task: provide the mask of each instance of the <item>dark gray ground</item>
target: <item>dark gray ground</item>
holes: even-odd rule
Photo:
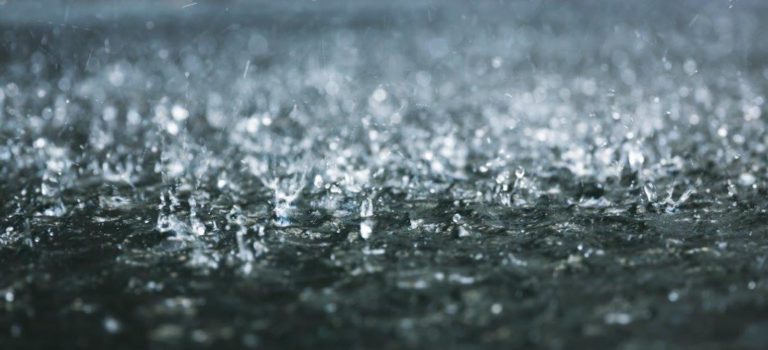
[[[217,1],[0,1],[0,348],[187,348],[192,346],[274,348],[546,348],[699,349],[768,347],[768,271],[766,89],[768,85],[768,3],[761,1],[394,1]]]

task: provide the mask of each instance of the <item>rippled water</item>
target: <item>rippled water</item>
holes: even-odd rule
[[[199,345],[266,348],[657,348],[762,348],[768,345],[768,243],[766,185],[766,87],[768,83],[768,7],[763,1],[554,2],[332,1],[281,3],[206,2],[0,1],[0,348],[98,347],[163,348]]]

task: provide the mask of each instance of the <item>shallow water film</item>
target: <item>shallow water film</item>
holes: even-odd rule
[[[677,1],[214,1],[0,0],[0,349],[104,348],[413,349],[596,349],[764,349],[768,347],[768,145],[766,99],[768,80],[768,2],[759,0]]]

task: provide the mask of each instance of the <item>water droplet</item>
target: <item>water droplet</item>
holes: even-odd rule
[[[106,331],[113,334],[118,332],[121,330],[121,326],[120,322],[116,319],[110,316],[108,316],[104,318],[103,322],[103,326]]]
[[[374,223],[374,221],[370,219],[365,219],[367,220],[363,220],[360,224],[360,237],[365,240],[369,239],[371,237],[373,229]]]
[[[604,316],[605,323],[610,324],[623,325],[627,325],[632,322],[632,318],[629,314],[622,312],[610,312]]]
[[[180,105],[177,104],[172,107],[171,112],[172,117],[177,121],[182,121],[188,118],[189,114],[189,111]]]
[[[643,154],[638,150],[634,148],[631,148],[628,152],[628,160],[630,167],[633,171],[638,171],[645,161],[645,158]]]
[[[373,216],[373,204],[371,198],[365,198],[361,204],[360,209],[360,217],[363,218],[368,218]]]
[[[387,98],[388,96],[387,91],[380,87],[376,89],[375,89],[371,97],[372,97],[373,101],[380,103],[384,102]]]
[[[750,173],[741,173],[738,180],[739,185],[747,187],[753,185],[756,181],[756,177]]]
[[[717,129],[717,135],[722,138],[723,138],[727,137],[728,133],[728,129],[724,126],[722,126]]]
[[[648,201],[648,202],[652,203],[656,202],[657,197],[655,189],[655,186],[651,183],[647,183],[643,188],[645,194]]]
[[[494,57],[491,62],[492,67],[496,69],[500,68],[503,62],[502,58],[497,56],[498,57]]]

